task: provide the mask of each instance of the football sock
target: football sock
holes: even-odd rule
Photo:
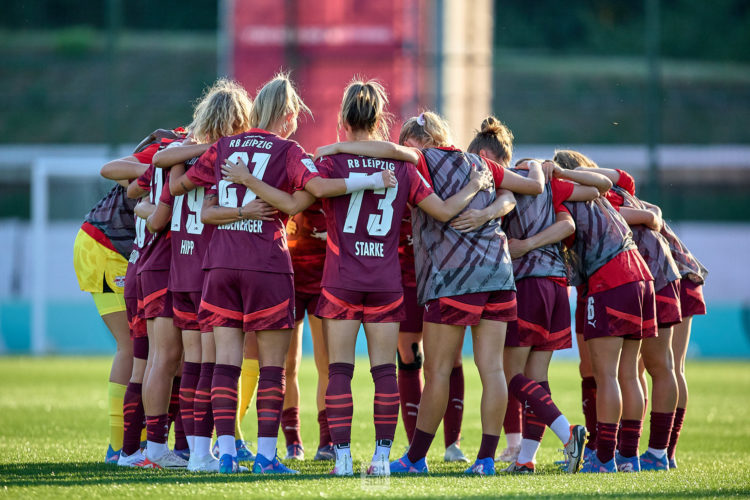
[[[589,433],[589,440],[585,446],[591,450],[596,450],[597,432],[596,396],[596,382],[594,377],[584,377],[581,384],[582,390],[582,406],[584,417],[586,427]]]
[[[196,389],[200,376],[200,371],[201,367],[200,363],[188,362],[184,362],[179,394],[180,414],[185,434],[187,438],[189,448],[192,451],[194,447],[194,438],[195,434],[194,425],[194,402]]]
[[[326,410],[322,410],[318,412],[319,434],[319,443],[318,448],[321,448],[330,444],[331,444],[331,437],[330,433],[326,414]]]
[[[201,363],[201,369],[200,376],[196,389],[194,401],[194,427],[196,450],[198,456],[204,456],[210,453],[210,439],[213,432],[214,422],[211,401],[211,388],[215,363]],[[205,438],[209,441],[208,449],[204,450],[202,446],[203,441],[199,441],[198,437]]]
[[[281,417],[281,426],[284,434],[287,447],[294,444],[301,444],[300,427],[299,407],[291,407],[283,410]]]
[[[650,429],[650,433],[648,446],[650,450],[667,450],[672,429],[675,413],[662,413],[651,411]],[[660,457],[664,455],[656,455]]]
[[[396,364],[381,364],[370,369],[374,384],[374,415],[375,437],[376,441],[385,440],[392,441],[395,436],[395,432],[398,420],[399,400],[399,395],[396,377]]]
[[[399,368],[398,373],[398,385],[401,407],[402,418],[409,443],[413,437],[422,390],[422,368]]]
[[[522,424],[523,408],[521,404],[515,396],[509,393],[507,406],[503,424],[503,428],[506,435],[506,440],[508,440],[508,446],[516,446],[520,445],[521,434],[522,430]],[[511,445],[509,439],[509,435],[513,435],[518,434],[518,440],[517,444]]]
[[[533,410],[530,406],[524,407],[523,416],[523,422],[522,426],[523,430],[522,435],[523,440],[531,440],[540,442],[544,435],[547,426],[545,424],[541,419],[536,416]],[[525,461],[520,463],[526,463]]]
[[[123,401],[123,443],[122,450],[125,455],[130,455],[136,452],[140,447],[141,435],[144,428],[144,411],[141,396],[142,384],[130,382],[127,387]]]
[[[211,438],[202,436],[194,436],[194,448],[191,452],[191,456],[194,455],[199,458],[207,456],[211,454]]]
[[[562,415],[550,397],[548,381],[538,383],[518,373],[509,383],[509,392],[512,392],[519,401],[522,402],[527,409],[525,413],[527,418],[524,424],[524,434],[526,437],[526,423],[536,426],[540,423],[543,425],[550,426],[557,421],[556,430],[552,429],[565,444],[569,438],[569,423],[564,430],[558,420]],[[544,430],[542,428],[539,432],[543,435]],[[529,437],[537,433],[532,431]],[[558,432],[564,433],[564,439]]]
[[[518,432],[520,433],[514,433],[506,434],[506,438],[507,446],[509,447],[516,448],[520,446],[521,444],[522,437],[522,433]]]
[[[560,415],[550,426],[550,428],[561,441],[564,445],[567,444],[571,437],[570,424],[566,417],[564,415]]]
[[[620,430],[618,438],[618,448],[620,455],[627,458],[632,457],[638,454],[639,443],[642,431],[642,420],[621,420]]]
[[[392,444],[392,440],[384,439],[376,440],[376,448],[372,460],[375,461],[380,455],[384,455],[386,460],[389,460]]]
[[[618,427],[618,423],[610,423],[598,422],[597,437],[597,457],[602,463],[606,463],[613,459],[616,445],[616,438]]]
[[[123,410],[124,399],[127,388],[126,385],[119,384],[109,381],[108,386],[109,412],[110,434],[110,445],[114,451],[122,450],[123,444],[123,433],[124,429]]]
[[[686,409],[677,407],[676,409],[672,428],[668,448],[668,456],[670,459],[674,459],[676,450],[676,446],[679,439],[680,432],[684,421]]]
[[[446,448],[460,440],[460,435],[463,413],[464,385],[463,365],[452,368],[449,383],[449,400],[443,420],[444,440]]]
[[[431,434],[423,431],[416,427],[414,436],[407,454],[408,459],[413,463],[415,463],[419,460],[425,457],[436,434]]]
[[[153,416],[146,416],[147,436],[147,454],[152,458],[160,457],[168,451],[167,443],[168,429],[168,414]]]
[[[227,455],[236,456],[236,449],[234,435],[237,404],[237,389],[241,368],[237,366],[225,364],[215,364],[211,389],[211,404],[213,411],[213,416],[217,437],[219,442],[220,456]],[[232,439],[221,438],[228,435]]]
[[[494,458],[499,440],[499,436],[492,435],[483,433],[482,435],[481,442],[478,454],[476,459],[481,459],[485,458],[490,457]]]
[[[179,397],[181,382],[181,377],[174,377],[168,414],[169,424],[174,423],[174,427],[175,443],[174,448],[177,450],[184,450],[189,448],[180,413],[180,404]]]
[[[275,457],[276,443],[285,393],[285,368],[278,366],[265,366],[260,369],[259,374],[256,404],[258,419],[258,451],[270,461]],[[261,440],[263,440],[263,452],[261,452]]]
[[[330,363],[329,368],[329,380],[325,398],[327,419],[333,444],[337,445],[351,442],[351,425],[353,413],[353,403],[351,389],[351,382],[355,365],[348,363]]]
[[[238,404],[238,417],[236,422],[235,439],[244,439],[241,429],[241,424],[250,406],[258,384],[259,370],[259,363],[257,359],[243,359],[242,365],[241,378],[239,385],[239,392],[240,398]]]
[[[516,461],[520,464],[535,463],[535,458],[538,450],[540,446],[541,442],[533,439],[526,439],[524,438],[521,442],[520,448],[520,452]]]

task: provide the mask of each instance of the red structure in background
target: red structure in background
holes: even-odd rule
[[[286,0],[233,1],[228,13],[231,32],[233,77],[243,84],[253,97],[261,86],[280,70],[289,70],[302,98],[311,109],[315,118],[302,119],[294,138],[310,153],[318,146],[337,141],[337,120],[344,88],[355,75],[377,79],[384,84],[390,99],[389,111],[395,116],[390,136],[397,139],[402,118],[414,115],[419,107],[431,104],[431,92],[424,83],[429,83],[423,63],[426,44],[424,33],[425,20],[429,14],[423,0],[322,0],[308,1]]]

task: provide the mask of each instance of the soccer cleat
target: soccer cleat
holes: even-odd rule
[[[488,457],[481,459],[477,459],[474,464],[464,471],[466,474],[485,475],[495,475],[495,468],[494,461],[493,457]]]
[[[180,450],[175,449],[173,450],[174,454],[185,460],[189,460],[190,454],[190,450],[191,449],[188,448]]]
[[[329,473],[330,475],[343,476],[353,476],[353,471],[352,458],[350,454],[343,454],[342,456],[336,457],[336,461],[333,469]]]
[[[123,467],[141,467],[141,465],[144,461],[145,457],[140,449],[130,455],[127,455],[121,452],[120,456],[118,460],[117,465]]]
[[[667,458],[666,454],[660,459],[648,451],[640,456],[641,471],[665,471],[669,470],[669,462]]]
[[[187,460],[184,459],[176,455],[172,450],[168,450],[159,457],[151,457],[147,449],[146,456],[146,462],[156,466],[156,468],[172,469],[181,468],[187,468]]]
[[[333,445],[329,444],[319,448],[318,449],[314,458],[315,461],[322,461],[335,460],[336,456],[335,455],[335,451]]]
[[[217,459],[211,454],[200,457],[193,454],[188,461],[187,470],[191,472],[204,472],[219,473],[219,460]]]
[[[496,459],[495,462],[514,462],[517,460],[520,453],[520,446],[515,447],[506,447]]]
[[[676,460],[674,457],[669,459],[669,468],[670,470],[675,469],[677,469],[677,465]]]
[[[112,449],[111,445],[109,445],[105,456],[104,463],[116,465],[118,462],[121,453],[121,449],[116,451]]]
[[[252,471],[256,474],[297,474],[300,472],[289,468],[279,461],[278,456],[274,455],[274,459],[269,460],[261,454],[257,454],[255,460]]]
[[[580,471],[582,473],[613,473],[617,472],[617,467],[616,462],[614,457],[609,461],[603,464],[596,455],[592,454],[589,460],[586,461]]]
[[[219,468],[218,472],[222,474],[231,474],[239,472],[239,464],[236,457],[228,454],[223,454],[219,460]]]
[[[641,469],[639,457],[636,455],[632,457],[623,457],[619,452],[615,452],[615,461],[617,465],[617,470],[620,472],[640,472]]]
[[[405,454],[403,457],[390,463],[390,473],[397,473],[424,474],[429,472],[425,457],[422,458],[415,463],[412,463],[408,458],[408,454]]]
[[[444,456],[444,461],[449,462],[464,462],[468,463],[469,459],[467,458],[459,447],[456,441],[446,449]]]
[[[386,456],[381,453],[377,458],[372,461],[366,472],[367,476],[390,476],[390,465]]]
[[[236,444],[237,458],[239,463],[246,462],[251,462],[255,460],[255,456],[250,450],[247,443],[243,440],[237,439],[235,443]]]
[[[287,447],[287,453],[284,459],[304,460],[304,449],[301,444],[293,444],[288,446]]]
[[[503,472],[510,474],[535,474],[535,466],[533,462],[529,462],[521,464],[514,460],[507,468],[503,469]]]
[[[570,436],[569,440],[565,445],[563,452],[567,461],[567,466],[566,471],[569,473],[577,473],[581,468],[583,460],[584,449],[587,437],[587,432],[585,427],[580,425],[571,425],[570,430]]]

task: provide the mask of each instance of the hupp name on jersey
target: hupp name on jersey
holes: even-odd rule
[[[395,171],[395,165],[393,162],[385,161],[380,159],[372,158],[363,157],[359,158],[349,159],[348,158],[347,163],[349,169],[364,168],[374,168],[382,170],[386,170]]]

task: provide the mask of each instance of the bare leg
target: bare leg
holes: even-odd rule
[[[652,411],[662,413],[670,413],[675,411],[678,396],[672,349],[672,327],[668,328],[660,328],[657,337],[645,339],[642,344],[642,354],[645,366],[652,379],[652,400],[651,405]]]
[[[606,423],[617,424],[621,418],[622,408],[622,398],[617,377],[620,357],[623,345],[623,339],[619,337],[602,337],[588,340],[587,342],[591,356],[592,365],[597,385],[597,421]]]
[[[503,368],[503,353],[507,323],[482,319],[477,326],[472,327],[472,335],[474,346],[474,359],[478,369],[482,383],[481,416],[483,434],[499,436],[502,428],[502,424],[507,405],[507,385]]]
[[[624,340],[618,371],[618,381],[621,389],[623,406],[622,420],[641,420],[644,412],[644,398],[638,372],[638,358],[641,342],[640,340]]]
[[[325,410],[325,394],[327,386],[328,376],[328,354],[327,339],[323,327],[323,322],[318,318],[314,316],[308,316],[308,324],[309,322],[313,342],[314,358],[318,375],[316,398],[317,409],[319,412]]]
[[[116,350],[111,367],[109,381],[117,384],[126,385],[132,373],[133,353],[132,341],[130,337],[130,332],[127,320],[127,315],[125,311],[121,311],[104,315],[102,319],[106,325],[116,342]]]
[[[685,362],[691,331],[692,316],[684,318],[682,322],[673,327],[673,336],[672,341],[674,365],[678,388],[678,394],[677,407],[682,408],[686,408],[688,403],[688,388],[685,376]]]

